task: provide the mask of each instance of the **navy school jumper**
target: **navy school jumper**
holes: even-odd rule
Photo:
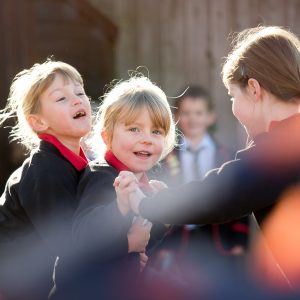
[[[56,289],[52,296],[53,299],[119,299],[122,295],[122,299],[130,298],[129,294],[135,290],[141,277],[139,258],[139,253],[128,253],[128,243],[127,234],[134,217],[133,213],[123,216],[118,209],[115,190],[113,183],[121,170],[129,170],[111,152],[107,152],[105,158],[108,163],[91,162],[85,170],[78,187],[78,208],[74,216],[74,220],[72,234],[74,250],[73,255],[58,261],[55,271],[55,277]],[[146,252],[148,256],[165,234],[167,228],[161,224],[152,224],[151,237]],[[140,182],[141,187],[144,191],[149,192],[148,180],[145,174]]]
[[[81,149],[79,157],[59,142],[54,136],[44,134],[40,136],[42,140],[37,150],[33,152],[15,172],[9,178],[4,192],[1,197],[0,218],[0,289],[9,295],[16,296],[20,299],[42,299],[47,296],[52,285],[52,272],[55,258],[68,252],[72,216],[77,206],[76,199],[76,190],[80,175],[87,163],[87,159]]]

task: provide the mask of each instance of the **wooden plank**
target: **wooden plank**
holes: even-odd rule
[[[113,10],[114,12],[115,1],[109,0],[87,0],[91,5],[103,14],[109,19],[113,21],[114,21],[114,17]]]
[[[208,74],[210,78],[210,90],[216,105],[216,110],[218,119],[216,137],[224,144],[233,148],[238,147],[235,133],[237,125],[231,111],[231,105],[227,91],[222,82],[220,74],[224,60],[223,58],[228,54],[229,50],[228,34],[233,31],[234,23],[232,18],[231,1],[229,0],[211,0],[209,3],[209,21],[208,25],[211,30],[210,32],[209,43],[212,55],[212,63],[210,67],[210,73]]]
[[[185,54],[184,47],[185,49],[184,40],[184,29],[183,20],[184,22],[183,7],[185,1],[177,0],[162,0],[159,11],[161,20],[161,70],[162,86],[169,97],[170,96],[174,96],[179,88],[185,83],[184,62],[183,58]]]
[[[115,53],[116,57],[115,64],[115,73],[117,78],[128,78],[128,70],[133,70],[137,67],[137,63],[138,43],[142,43],[144,41],[137,40],[137,11],[136,6],[138,0],[115,0],[115,8],[114,12],[115,20],[119,20],[117,24],[119,31],[118,38],[116,42],[116,48]]]
[[[300,20],[299,16],[300,12],[300,1],[298,0],[288,0],[286,1],[285,18],[285,24],[283,24],[292,30],[292,31],[300,37]]]
[[[208,23],[208,4],[209,0],[190,0],[183,3],[185,4],[183,8],[184,12],[184,32],[183,36],[184,40],[182,42],[184,46],[184,55],[183,57],[184,63],[185,84],[199,84],[207,88],[209,85],[209,78],[207,75],[210,69],[210,60],[211,58],[208,43],[208,37],[210,29],[207,25]]]
[[[137,44],[137,65],[142,66],[141,70],[144,75],[148,75],[148,71],[151,79],[159,84],[161,80],[160,76],[161,74],[161,61],[160,50],[161,46],[160,31],[160,19],[158,11],[158,3],[154,1],[144,0],[138,0],[137,3],[137,24],[136,22],[137,30],[137,35],[136,37],[139,42]]]
[[[259,16],[259,1],[261,0],[233,0],[232,4],[232,8],[234,12],[233,18],[235,22],[234,26],[234,30],[236,31],[240,31],[250,27],[254,27],[258,25],[261,20]]]
[[[260,23],[263,25],[279,25],[283,26],[285,23],[285,15],[284,15],[286,4],[286,0],[265,0],[259,2],[259,9]]]

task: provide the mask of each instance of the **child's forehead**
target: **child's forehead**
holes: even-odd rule
[[[182,109],[183,108],[194,107],[203,108],[208,110],[209,106],[209,101],[207,98],[203,97],[192,97],[188,96],[188,97],[183,98],[180,102],[178,106],[178,110]]]
[[[55,72],[53,75],[53,76],[49,82],[47,88],[51,88],[50,87],[55,85],[58,84],[65,86],[66,85],[73,84],[76,86],[80,86],[82,85],[79,81],[74,78],[70,77],[69,75],[58,72]]]
[[[139,106],[134,108],[133,110],[128,107],[128,108],[124,110],[122,114],[119,114],[119,121],[125,123],[133,123],[140,119],[142,119],[142,116],[144,116],[148,114],[150,117],[151,119],[151,114],[150,110],[147,106],[143,105],[144,106]]]

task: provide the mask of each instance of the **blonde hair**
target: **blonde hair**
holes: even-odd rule
[[[300,42],[296,35],[285,29],[275,26],[260,26],[244,30],[235,37],[233,41],[233,48],[231,52],[228,56],[223,66],[222,74],[224,83],[227,88],[230,83],[234,83],[242,87],[246,86],[249,78],[253,78],[257,80],[262,87],[283,101],[288,100],[292,101],[296,98],[300,96]]]
[[[153,83],[146,77],[141,75],[136,75],[125,81],[118,82],[109,92],[104,95],[104,99],[97,115],[98,129],[107,133],[107,145],[110,146],[113,136],[113,132],[115,124],[120,121],[125,122],[125,124],[129,124],[136,119],[142,108],[146,108],[155,127],[163,129],[165,134],[165,146],[160,159],[164,158],[174,147],[176,142],[175,125],[169,104],[166,95],[158,86]]]
[[[40,103],[39,98],[44,91],[51,85],[55,78],[56,74],[61,74],[65,79],[69,79],[79,84],[83,85],[83,81],[81,76],[75,68],[66,63],[58,61],[53,61],[49,59],[41,64],[34,64],[32,68],[23,70],[15,76],[11,85],[9,96],[6,107],[0,111],[0,126],[9,118],[16,117],[16,123],[10,133],[10,137],[24,145],[29,150],[35,149],[39,143],[39,139],[37,135],[30,126],[27,121],[27,117],[31,114],[37,114],[40,110]]]

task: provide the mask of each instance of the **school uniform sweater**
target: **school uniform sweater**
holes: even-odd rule
[[[78,208],[74,216],[72,235],[74,251],[74,256],[59,261],[56,267],[56,289],[52,297],[54,299],[114,299],[128,299],[130,293],[138,283],[141,275],[140,270],[139,253],[128,253],[128,243],[127,234],[132,223],[134,215],[130,213],[124,217],[120,212],[117,205],[115,189],[112,185],[120,170],[126,170],[126,167],[114,157],[105,155],[110,163],[118,161],[114,167],[106,163],[91,162],[85,170],[80,182],[77,195],[79,203]],[[167,230],[162,224],[154,224],[151,233],[151,241],[148,246],[155,246],[161,239]]]
[[[17,294],[20,298],[19,291],[24,299],[47,296],[52,285],[52,272],[56,256],[65,255],[69,249],[70,226],[73,214],[76,208],[76,191],[80,174],[87,162],[86,157],[81,158],[60,144],[60,150],[55,144],[57,140],[53,143],[54,137],[45,134],[44,138],[49,141],[42,140],[38,149],[25,160],[22,166],[11,175],[1,198],[0,217],[0,246],[1,256],[0,260],[1,286],[8,293]]]

